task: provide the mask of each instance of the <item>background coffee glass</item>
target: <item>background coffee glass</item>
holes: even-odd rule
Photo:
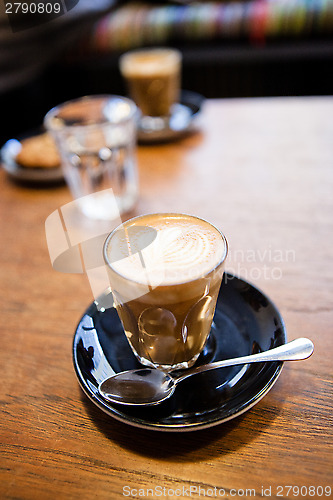
[[[136,356],[143,365],[156,367],[167,371],[193,366],[205,345],[209,334],[224,270],[224,265],[227,254],[227,242],[223,234],[208,222],[193,216],[181,214],[149,214],[128,220],[109,234],[104,245],[104,255],[115,305],[131,348]]]
[[[132,208],[136,201],[138,192],[136,158],[136,136],[138,113],[137,107],[132,100],[123,97],[107,95],[103,96],[89,96],[66,102],[50,110],[45,117],[44,122],[45,126],[54,138],[60,154],[65,178],[75,199],[86,216],[96,219],[113,219]]]
[[[142,49],[128,52],[121,56],[120,61],[120,70],[122,75],[127,83],[129,94],[145,116],[158,117],[166,117],[170,115],[172,105],[179,102],[180,97],[181,75],[181,66],[182,58],[181,53],[177,50],[169,48],[156,48],[152,49]]]

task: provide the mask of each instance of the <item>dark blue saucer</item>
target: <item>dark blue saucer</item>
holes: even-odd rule
[[[141,366],[131,351],[110,295],[106,293],[91,305],[84,314],[76,329],[73,346],[73,361],[78,380],[85,394],[101,409],[111,416],[121,421],[134,426],[158,431],[187,431],[205,428],[230,420],[248,410],[260,400],[271,388],[277,379],[282,369],[282,362],[265,362],[218,369],[197,375],[179,384],[173,396],[159,405],[145,408],[124,406],[110,403],[104,400],[98,391],[99,384],[105,379],[115,373]],[[195,364],[200,364],[260,352],[286,343],[286,332],[283,320],[279,312],[272,302],[260,291],[248,282],[225,273],[218,300],[209,342]]]

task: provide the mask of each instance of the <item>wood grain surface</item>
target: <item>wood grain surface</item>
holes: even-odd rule
[[[60,273],[52,269],[46,243],[44,224],[49,214],[72,199],[66,185],[43,188],[19,185],[0,172],[1,263],[0,272],[1,342],[0,499],[69,499],[174,498],[261,498],[328,498],[326,487],[332,487],[332,382],[333,280],[332,252],[333,242],[333,97],[228,100],[210,100],[205,103],[195,132],[179,141],[167,144],[138,146],[140,198],[134,214],[161,211],[181,211],[204,217],[220,227],[228,238],[230,251],[226,269],[252,282],[270,296],[283,315],[290,341],[299,336],[311,337],[315,345],[314,355],[306,361],[286,363],[275,386],[256,406],[238,418],[210,429],[180,434],[146,431],[118,422],[95,407],[81,391],[73,370],[71,350],[74,330],[83,312],[94,299],[85,274]]]

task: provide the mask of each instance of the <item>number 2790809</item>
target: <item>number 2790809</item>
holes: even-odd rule
[[[316,498],[321,497],[330,497],[332,492],[331,486],[277,486],[276,493],[277,497],[282,497],[286,498],[291,497],[301,497],[305,498],[314,497]]]
[[[6,2],[5,6],[5,10],[6,14],[60,14],[62,7],[61,3],[57,2],[54,3],[50,2],[43,3],[45,2]]]

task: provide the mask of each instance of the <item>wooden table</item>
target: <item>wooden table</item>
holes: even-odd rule
[[[1,313],[1,416],[0,499],[88,499],[148,498],[202,498],[207,496],[230,498],[270,497],[297,498],[326,498],[325,487],[332,487],[332,397],[333,269],[332,265],[333,175],[333,97],[319,98],[286,98],[206,101],[197,133],[171,144],[138,147],[141,196],[136,213],[168,210],[192,213],[210,220],[222,229],[228,237],[230,249],[227,269],[254,283],[275,302],[285,321],[289,339],[307,335],[315,342],[315,353],[307,361],[286,363],[277,384],[256,406],[238,418],[209,429],[183,434],[163,433],[138,429],[115,420],[94,406],[80,390],[72,365],[72,338],[79,318],[93,299],[86,276],[82,274],[62,274],[51,269],[43,224],[50,213],[71,200],[66,186],[40,189],[17,185],[0,171],[1,263],[0,273]]]

